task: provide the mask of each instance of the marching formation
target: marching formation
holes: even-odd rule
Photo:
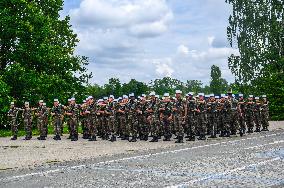
[[[71,141],[78,141],[78,126],[82,126],[83,138],[92,141],[96,141],[98,137],[113,142],[118,138],[132,142],[136,142],[138,139],[147,141],[149,136],[152,137],[150,142],[158,142],[161,138],[164,141],[171,141],[174,135],[177,143],[183,143],[185,137],[187,141],[204,140],[208,138],[227,137],[238,134],[242,136],[247,133],[264,131],[268,131],[268,123],[269,113],[268,102],[266,96],[259,97],[255,97],[251,95],[245,100],[242,94],[235,95],[230,92],[221,96],[199,94],[195,97],[191,91],[184,98],[181,91],[177,89],[175,97],[170,97],[169,93],[165,93],[162,99],[152,91],[148,96],[143,94],[136,99],[134,93],[115,99],[113,95],[97,100],[90,96],[81,104],[77,104],[74,97],[68,100],[68,105],[65,106],[59,103],[58,99],[54,99],[54,104],[52,108],[48,108],[42,99],[36,108],[31,108],[28,102],[25,102],[24,108],[17,108],[12,101],[8,116],[12,131],[12,140],[16,140],[18,131],[17,117],[19,112],[22,116],[26,133],[25,140],[30,140],[32,137],[32,121],[36,121],[40,135],[37,139],[42,140],[46,139],[48,132],[48,124],[51,119],[54,129],[54,140],[61,140],[63,126],[67,123]]]

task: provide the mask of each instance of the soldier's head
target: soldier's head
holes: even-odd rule
[[[199,96],[199,100],[204,100],[204,93],[199,93],[198,96]]]
[[[88,102],[89,104],[93,104],[94,102],[94,98],[91,96],[88,97]]]
[[[134,93],[130,93],[129,96],[130,100],[135,100],[135,96]]]
[[[54,106],[58,106],[59,104],[59,100],[58,99],[54,99]]]
[[[72,104],[71,103],[71,99],[68,99],[68,105]]]
[[[170,101],[171,100],[170,97],[169,93],[165,93],[164,95],[164,99],[162,100],[166,101]]]
[[[43,103],[43,106],[46,107],[46,103]]]
[[[223,102],[225,101],[225,95],[223,94],[221,94],[221,98],[220,101]]]
[[[255,97],[255,102],[258,103],[260,102],[259,97]]]
[[[29,102],[25,102],[24,106],[25,104],[25,108],[29,108]]]
[[[110,95],[108,101],[110,102],[114,101],[114,96],[112,95]]]
[[[214,94],[210,94],[210,96],[209,100],[211,101],[215,101],[215,95]]]
[[[193,98],[193,92],[189,92],[187,95],[187,99],[190,100]]]
[[[176,90],[175,93],[176,98],[179,99],[181,98],[182,91],[180,90]]]
[[[231,88],[230,90],[228,90],[227,94],[228,98],[232,98],[232,95],[233,93]]]
[[[153,101],[155,98],[155,92],[151,92],[149,95]]]
[[[75,98],[73,96],[70,100],[70,104],[73,105],[76,103]]]
[[[243,95],[244,94],[239,94],[239,100],[242,101],[244,100]]]
[[[140,96],[140,100],[143,102],[147,101],[146,100],[146,96],[147,95],[143,94]]]
[[[219,102],[220,98],[219,96],[215,96],[216,101]]]
[[[43,100],[39,100],[39,106],[42,106],[43,104]]]
[[[267,102],[267,96],[266,95],[262,95],[262,98],[263,102]]]
[[[123,97],[122,102],[125,103],[128,101],[128,96],[127,95],[123,95]]]
[[[14,108],[15,104],[16,103],[12,102],[10,104],[10,108]]]
[[[253,95],[249,95],[248,99],[249,101],[253,101]]]

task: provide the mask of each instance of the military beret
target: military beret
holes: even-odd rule
[[[73,97],[69,100],[74,101],[75,101],[75,98]]]
[[[204,93],[198,93],[198,96],[204,96]]]
[[[164,93],[164,97],[169,97],[170,96],[169,93]]]
[[[155,95],[156,99],[157,98],[161,97],[159,95]]]
[[[214,94],[210,94],[210,97],[214,97]]]
[[[134,97],[135,96],[134,93],[130,93],[129,96],[130,97]]]
[[[262,98],[266,98],[267,96],[266,95],[262,95]]]
[[[12,102],[11,101],[11,105],[14,105],[16,103]]]
[[[226,95],[225,94],[221,94],[221,98],[224,98]]]
[[[249,95],[249,98],[253,98],[253,95]]]
[[[255,97],[255,100],[259,100],[259,97]]]
[[[152,92],[148,95],[152,96],[155,96],[155,92]]]
[[[25,102],[25,105],[29,105],[29,102]]]
[[[86,100],[83,100],[83,103],[86,103]]]
[[[46,103],[43,103],[43,106],[46,106]]]
[[[243,94],[239,94],[239,97],[243,97]]]
[[[103,100],[108,100],[108,97],[103,97]]]
[[[114,100],[114,95],[110,95],[109,98],[113,98]]]
[[[146,95],[144,94],[142,94],[141,97],[146,97]]]
[[[72,101],[70,100],[72,99],[68,99],[68,102]]]
[[[103,102],[103,99],[99,99],[98,102]]]
[[[215,96],[216,100],[217,99],[221,98],[219,96]]]
[[[193,92],[190,92],[186,95],[188,96],[192,96],[193,94]]]
[[[178,94],[182,94],[182,91],[180,90],[176,90],[175,93]]]
[[[58,99],[54,99],[54,102],[59,102],[59,100]]]
[[[43,100],[39,100],[39,103],[43,103],[44,101]]]

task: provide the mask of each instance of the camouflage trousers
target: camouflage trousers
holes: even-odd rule
[[[82,128],[83,134],[83,135],[87,136],[89,134],[89,130],[87,125],[87,121],[86,118],[82,118],[81,121]]]
[[[129,114],[128,117],[127,122],[128,126],[130,129],[130,130],[132,137],[137,137],[138,131],[138,121],[136,116],[132,114]]]
[[[239,123],[239,119],[237,118],[239,118],[237,110],[232,110],[230,116],[230,128],[231,132],[238,132],[236,131],[240,129]]]
[[[261,121],[260,117],[261,119],[260,112],[256,112],[255,114],[254,112],[254,121],[256,128],[260,128],[261,126]]]
[[[117,127],[116,125],[115,118],[113,115],[111,116],[106,117],[107,126],[108,128],[108,134],[115,135],[116,135],[117,131]]]
[[[62,118],[57,116],[55,116],[53,120],[54,132],[55,135],[60,136],[61,134],[61,133],[62,129],[61,131],[62,125]]]
[[[268,118],[269,120],[269,115],[267,111],[263,111],[265,112],[262,112],[260,117],[261,119],[261,123],[263,128],[267,128],[269,125]]]
[[[70,123],[70,136],[73,137],[77,137],[78,135],[78,119],[76,117],[72,117],[72,119],[71,117],[69,121]]]
[[[227,112],[221,112],[223,113],[219,113],[219,123],[220,129],[218,130],[222,131],[226,131],[225,132],[229,131],[230,125],[230,120],[231,122],[230,118],[230,114]]]
[[[212,136],[216,135],[218,130],[217,125],[218,125],[218,121],[217,117],[218,118],[216,113],[208,113],[208,121],[209,127],[208,125],[208,130],[211,136]]]
[[[196,133],[196,118],[194,114],[193,113],[189,113],[186,119],[185,130],[186,134],[191,135],[189,136],[194,136]]]
[[[47,136],[47,132],[46,119],[44,118],[38,118],[37,121],[37,126],[40,136],[43,137]]]
[[[248,129],[253,129],[254,125],[254,120],[253,115],[249,114],[247,114],[246,117],[245,122],[246,120],[246,124]]]
[[[24,124],[26,135],[26,137],[32,137],[32,118],[30,117],[28,118],[24,118]]]
[[[89,136],[96,136],[97,132],[97,121],[96,117],[92,116],[90,116],[86,119],[86,123],[89,131]]]
[[[117,123],[118,129],[118,134],[125,136],[129,136],[130,135],[127,121],[126,121],[127,119],[125,115],[124,114],[122,115],[118,115],[117,118],[118,122],[117,120],[118,125]]]
[[[161,118],[161,123],[165,138],[166,137],[170,137],[172,136],[171,127],[172,122],[169,120],[169,116],[163,116],[162,120]]]
[[[173,122],[175,130],[175,134],[178,136],[182,136],[183,138],[184,134],[183,123],[183,119],[181,114],[175,114],[173,117]]]
[[[152,136],[158,136],[160,133],[161,128],[160,125],[159,117],[154,115],[149,115],[147,118],[147,124],[150,129],[150,133],[151,131]]]
[[[206,127],[207,121],[207,117],[205,113],[199,113],[197,116],[197,129],[200,135],[205,135],[206,133]]]
[[[147,119],[146,116],[141,114],[142,115],[140,115],[137,117],[138,121],[138,132],[141,137],[141,135],[145,136],[148,136],[149,132],[149,128],[150,129],[147,123]]]
[[[239,119],[239,123],[240,129],[245,130],[246,130],[245,118],[244,118],[243,114],[238,114],[239,118],[238,121]]]
[[[17,136],[18,132],[18,125],[16,123],[16,118],[12,118],[10,121],[11,131],[13,136]]]

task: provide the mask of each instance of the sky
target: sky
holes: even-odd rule
[[[135,79],[146,83],[157,78],[161,78],[168,76],[184,81],[189,80],[200,80],[207,85],[210,80],[210,69],[213,64],[219,66],[222,72],[222,77],[231,82],[235,80],[228,67],[227,58],[232,54],[238,54],[238,50],[230,48],[226,34],[226,30],[231,9],[230,5],[226,4],[224,0],[65,0],[62,16],[69,15],[71,19],[72,28],[78,35],[80,41],[76,49],[76,54],[83,55],[89,57],[88,71],[93,73],[93,77],[90,82],[102,85],[108,82],[108,78],[119,78],[121,82],[127,82],[131,79]]]

